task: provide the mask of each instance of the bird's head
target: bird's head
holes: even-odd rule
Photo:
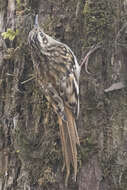
[[[48,35],[44,33],[43,29],[40,28],[38,24],[38,16],[36,16],[35,20],[35,24],[33,29],[30,32],[28,37],[28,41],[29,45],[33,48],[39,48],[37,49],[43,53],[43,54],[47,55],[49,50],[51,50],[56,44],[61,43],[57,41]]]

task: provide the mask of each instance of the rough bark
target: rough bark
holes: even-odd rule
[[[13,41],[5,39],[0,35],[0,190],[44,190],[48,189],[53,190],[57,189],[62,190],[68,189],[69,190],[125,190],[127,187],[127,92],[126,88],[106,93],[103,91],[115,82],[126,81],[126,74],[127,46],[126,29],[119,38],[119,45],[114,42],[119,31],[126,22],[127,0],[101,0],[97,1],[93,0],[60,0],[40,0],[36,1],[28,0],[20,1],[0,0],[0,34],[4,33],[10,27],[13,31],[18,27],[19,33]],[[33,67],[27,42],[28,34],[33,25],[33,21],[35,12],[39,12],[39,23],[44,28],[45,32],[51,35],[70,46],[80,61],[84,56],[90,46],[99,42],[103,42],[102,48],[92,55],[87,69],[93,74],[87,74],[83,68],[80,80],[80,116],[77,122],[81,145],[78,150],[79,170],[76,184],[73,180],[73,172],[70,177],[68,187],[65,189],[64,182],[65,174],[61,170],[63,161],[58,127],[57,118],[51,107],[37,85],[34,75]]]

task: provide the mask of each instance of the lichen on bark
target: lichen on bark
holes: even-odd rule
[[[114,48],[113,46],[115,37],[122,26],[127,20],[126,16],[127,4],[125,0],[106,1],[80,0],[61,1],[41,0],[38,4],[39,21],[41,26],[44,26],[45,31],[49,34],[70,46],[80,60],[89,47],[99,41],[104,41],[104,47],[91,57],[88,67],[92,74],[88,76],[82,68],[80,83],[80,115],[78,123],[78,127],[81,144],[81,149],[79,149],[79,171],[77,179],[77,183],[73,183],[73,175],[70,176],[68,190],[77,189],[81,190],[86,189],[93,190],[97,189],[102,190],[118,189],[123,190],[127,189],[127,152],[126,148],[127,126],[127,109],[126,88],[122,90],[111,92],[105,95],[104,89],[109,87],[113,82],[121,80],[121,69],[124,65],[126,61],[126,46]],[[51,189],[65,189],[64,184],[64,173],[61,172],[62,164],[62,155],[57,121],[56,116],[34,79],[24,83],[23,82],[33,77],[33,67],[27,42],[28,33],[33,26],[34,15],[37,10],[36,1],[21,1],[21,5],[16,8],[16,16],[9,17],[10,15],[7,9],[9,2],[0,0],[0,33],[7,31],[8,27],[18,28],[20,32],[19,36],[12,42],[6,39],[5,42],[0,36],[0,189],[4,190],[11,189],[21,190],[28,189]],[[5,59],[7,51],[12,51],[13,55]],[[126,41],[126,36],[124,32],[121,37],[122,37],[121,43]],[[6,22],[11,18],[15,22]]]
[[[86,29],[85,30],[86,34],[85,34],[88,39],[86,43],[87,46],[101,41],[106,40],[112,37],[113,33],[113,24],[115,15],[114,4],[116,2],[112,1],[104,1],[98,0],[100,1],[87,0],[84,6],[83,14],[84,14],[85,21],[86,25]]]

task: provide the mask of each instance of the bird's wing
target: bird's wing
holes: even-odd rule
[[[71,73],[61,80],[60,89],[60,95],[63,97],[64,103],[68,108],[70,108],[75,116],[78,116],[79,112],[79,86],[78,81],[76,81],[75,73],[73,72],[71,72]]]
[[[58,45],[52,46],[49,50],[50,54],[52,54],[52,58],[50,57],[50,62],[53,62],[52,65],[52,74],[53,72],[53,68],[57,74],[59,81],[59,93],[63,100],[65,105],[70,108],[75,115],[78,116],[79,112],[79,81],[80,67],[77,62],[76,58],[71,50],[68,46],[61,44],[62,45],[56,44]],[[52,59],[52,61],[51,60]]]
[[[57,82],[57,91],[62,99],[63,99],[64,104],[71,109],[75,116],[78,116],[79,112],[79,82],[80,66],[79,66],[75,57],[73,53],[69,47],[63,44],[60,44],[58,43],[49,47],[46,53],[50,55],[48,61],[51,69],[49,69],[49,73],[52,78],[55,78],[55,85]]]

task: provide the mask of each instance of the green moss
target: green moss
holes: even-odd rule
[[[27,108],[27,109],[24,110],[28,110],[33,113],[34,117],[33,119],[34,123],[30,124],[27,128],[19,124],[18,125],[19,127],[15,133],[15,142],[16,146],[15,148],[16,152],[19,156],[20,160],[24,163],[26,170],[28,170],[30,175],[30,180],[32,184],[37,183],[41,186],[45,186],[50,183],[50,184],[55,183],[56,179],[57,168],[62,168],[62,159],[63,159],[61,150],[61,146],[59,136],[57,131],[60,131],[56,128],[58,128],[58,124],[56,123],[56,119],[51,106],[47,101],[47,99],[42,94],[38,88],[34,88],[31,99],[38,100],[38,103],[34,104],[26,104]],[[25,117],[26,113],[24,113],[23,117]],[[27,95],[26,98],[27,100]]]
[[[18,29],[16,29],[16,31],[13,30],[9,28],[8,27],[7,32],[3,32],[2,35],[3,38],[6,39],[8,38],[10,41],[13,41],[15,38],[19,33]]]
[[[114,15],[112,7],[112,2],[108,1],[104,1],[100,0],[97,1],[93,0],[87,0],[85,4],[83,13],[85,18],[85,24],[86,30],[85,28],[86,36],[88,40],[86,45],[91,45],[98,42],[103,40],[108,37],[110,33],[112,28],[111,29],[111,24],[113,21],[113,20]]]
[[[98,150],[96,142],[95,144],[94,141],[92,137],[93,136],[90,136],[81,140],[80,153],[81,158],[79,158],[82,162],[87,161],[91,155],[95,154],[95,152],[96,154]]]
[[[56,176],[52,169],[53,168],[51,168],[47,166],[47,167],[44,171],[42,177],[41,176],[38,180],[38,184],[41,186],[45,187],[48,186],[46,185],[50,183],[51,184],[52,184],[56,182]]]

